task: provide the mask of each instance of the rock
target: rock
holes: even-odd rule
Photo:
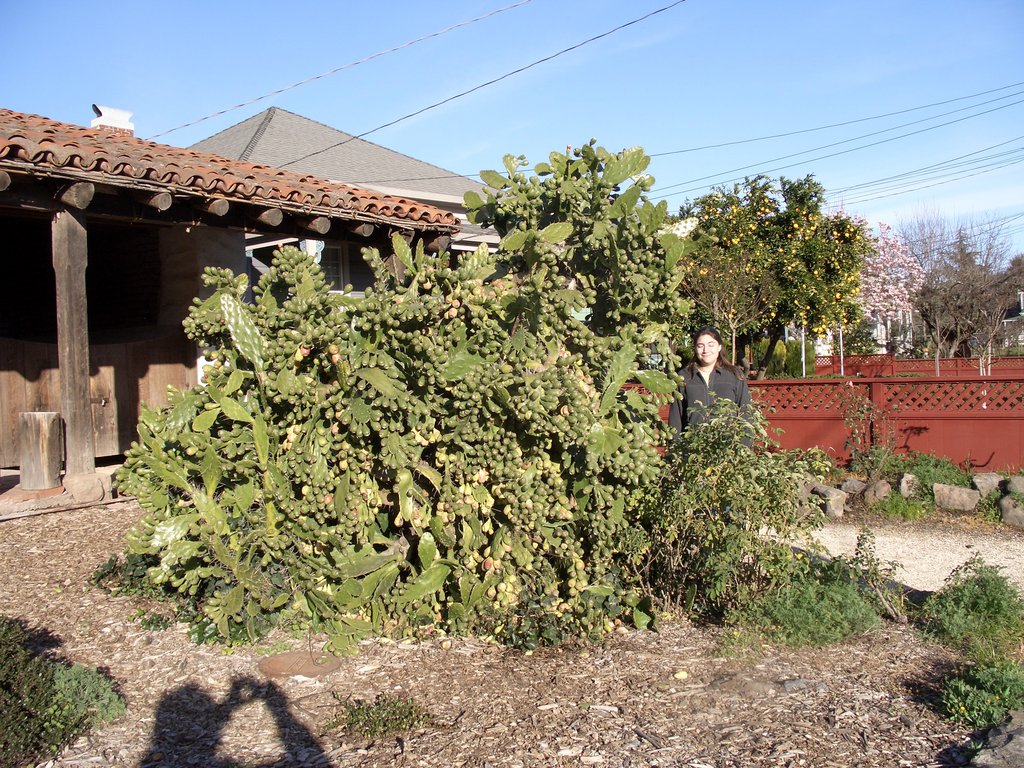
[[[892,487],[890,483],[884,480],[878,480],[867,487],[864,493],[864,500],[869,506],[883,500],[889,496],[892,491]]]
[[[989,732],[985,744],[969,764],[978,768],[1019,768],[1024,765],[1024,711],[1015,711],[1010,713],[1007,722],[993,728]]]
[[[1003,481],[1003,477],[997,473],[981,473],[974,476],[972,480],[973,487],[984,497],[993,491],[998,489]]]
[[[802,678],[796,678],[782,681],[783,688],[786,693],[792,693],[807,689],[818,691],[822,691],[827,690],[827,686],[823,682]]]
[[[824,500],[824,510],[827,516],[832,519],[838,519],[843,517],[847,497],[847,493],[838,489],[823,485],[815,485],[811,490],[812,494]]]
[[[855,478],[848,478],[840,485],[840,490],[849,495],[855,495],[863,493],[867,487],[867,483]]]
[[[1006,493],[1015,493],[1024,495],[1024,476],[1020,475],[1014,475],[1007,480],[1006,487]]]
[[[1000,499],[998,506],[1003,523],[1015,527],[1024,529],[1024,504],[1016,497],[1008,495]]]
[[[976,489],[938,483],[932,485],[936,508],[952,511],[973,512],[982,496]]]
[[[99,502],[110,496],[110,476],[105,474],[89,473],[81,474],[66,475],[63,480],[63,485],[67,493],[71,495],[76,503],[85,504]]]
[[[899,492],[904,499],[909,499],[917,495],[920,490],[920,480],[913,474],[908,472],[902,474],[899,483]]]

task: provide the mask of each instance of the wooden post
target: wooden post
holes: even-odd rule
[[[52,255],[56,281],[57,337],[61,407],[66,426],[67,474],[90,474],[95,472],[95,443],[89,385],[89,344],[86,289],[87,243],[84,213],[71,209],[56,212],[52,221]]]
[[[20,467],[20,487],[25,490],[47,490],[60,486],[60,476],[63,454],[63,446],[60,414],[56,412],[31,412],[19,414]]]

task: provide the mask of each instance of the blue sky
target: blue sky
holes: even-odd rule
[[[517,0],[363,3],[327,1],[193,0],[5,3],[5,63],[0,106],[88,126],[93,102],[133,111],[137,136],[184,147],[273,105],[285,109],[413,156],[465,175],[500,166],[504,153],[523,154],[533,163],[593,137],[610,150],[639,145],[655,156],[649,170],[658,180],[652,196],[667,199],[673,211],[687,198],[760,172],[794,178],[812,173],[826,186],[831,204],[893,226],[920,216],[1002,221],[1016,251],[1024,251],[1024,7],[1022,0],[864,0],[840,2],[813,0],[589,0],[530,0],[503,11]],[[486,18],[179,130],[168,130],[487,13]],[[600,35],[605,36],[387,128],[373,130]]]

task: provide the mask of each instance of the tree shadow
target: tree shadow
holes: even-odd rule
[[[184,685],[165,694],[160,701],[147,755],[139,764],[138,768],[155,768],[159,766],[200,765],[206,768],[238,768],[240,762],[216,754],[231,716],[235,710],[254,701],[262,702],[274,719],[277,738],[281,746],[281,757],[269,763],[243,763],[249,768],[280,768],[300,764],[306,766],[328,765],[328,759],[320,742],[291,712],[286,698],[275,683],[246,676],[233,679],[229,692],[219,701],[194,683]]]

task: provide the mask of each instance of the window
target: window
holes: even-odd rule
[[[372,285],[374,278],[372,270],[362,257],[358,249],[353,244],[343,243],[339,244],[326,245],[321,253],[320,260],[320,265],[330,286],[332,291],[342,291],[346,285],[351,285],[353,295],[361,296],[367,287]]]

